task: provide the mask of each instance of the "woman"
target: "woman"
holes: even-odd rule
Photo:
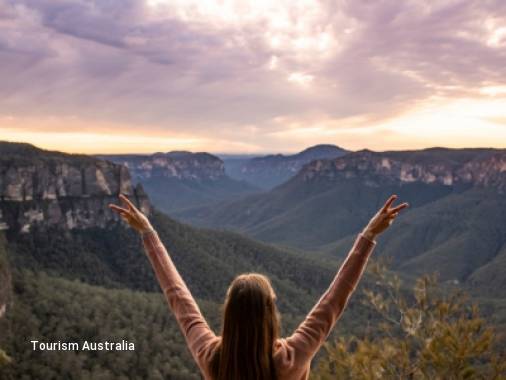
[[[190,351],[206,380],[308,380],[311,360],[317,352],[346,306],[361,277],[367,262],[376,244],[375,238],[388,228],[401,210],[407,207],[407,203],[391,208],[397,196],[392,195],[357,237],[353,246],[330,286],[305,319],[289,338],[280,339],[278,314],[275,303],[276,297],[268,279],[264,275],[248,274],[238,276],[229,287],[226,296],[221,336],[216,336],[207,324],[190,292],[179,274],[160,239],[147,219],[125,196],[119,195],[125,206],[110,205],[128,224],[141,234],[146,253],[152,265],[159,283],[184,335]]]

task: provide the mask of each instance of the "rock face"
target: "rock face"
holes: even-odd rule
[[[207,153],[196,153],[181,151],[164,153],[156,153],[152,155],[103,155],[98,157],[123,165],[129,169],[135,182],[156,177],[175,178],[185,180],[205,181],[210,180],[217,180],[223,178],[225,175],[223,162],[217,157]]]
[[[436,148],[419,151],[387,152],[360,151],[332,160],[315,160],[303,168],[297,177],[301,181],[334,180],[360,178],[366,186],[377,187],[387,183],[405,183],[420,182],[430,184],[440,184],[450,186],[473,186],[494,188],[502,193],[506,191],[506,150],[482,149],[470,149],[456,150]]]
[[[126,167],[109,162],[81,155],[73,155],[41,150],[29,144],[24,144],[0,142],[0,229],[17,231],[27,234],[35,223],[46,226],[58,226],[69,229],[96,227],[104,227],[109,223],[119,219],[107,206],[110,202],[117,202],[118,193],[129,195],[139,205],[143,212],[150,213],[150,204],[141,186],[133,187],[129,172]]]
[[[98,156],[129,168],[134,182],[142,184],[151,201],[158,209],[167,213],[173,213],[179,210],[213,203],[236,198],[257,190],[258,189],[245,182],[232,179],[225,174],[224,162],[217,157],[207,153],[175,152],[157,153],[151,155],[116,155]]]

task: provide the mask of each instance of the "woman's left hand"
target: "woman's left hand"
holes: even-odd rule
[[[152,229],[152,227],[147,217],[138,209],[135,206],[125,195],[121,194],[118,196],[123,203],[124,207],[122,207],[113,204],[109,204],[109,207],[120,215],[120,217],[139,233],[145,232]]]
[[[403,203],[400,205],[395,207],[391,207],[393,203],[397,198],[397,195],[392,195],[386,202],[382,208],[374,215],[362,233],[363,235],[373,241],[378,235],[386,230],[393,222],[398,215],[401,210],[408,207],[408,203]]]

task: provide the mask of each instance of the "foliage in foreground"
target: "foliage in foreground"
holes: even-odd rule
[[[6,317],[9,327],[6,335],[0,332],[0,343],[11,359],[9,364],[0,367],[0,379],[146,379],[160,379],[195,380],[199,378],[195,366],[177,326],[167,308],[161,294],[134,291],[127,289],[107,289],[82,283],[49,276],[41,272],[23,270],[14,273],[15,302]],[[135,344],[135,351],[33,351],[30,340],[45,342],[77,342],[81,345],[86,340],[90,342],[120,342],[124,339]],[[201,305],[213,324],[217,311],[216,306],[207,302]]]
[[[365,290],[365,302],[372,310],[373,317],[381,321],[370,323],[376,327],[366,329],[363,336],[340,337],[337,341],[325,345],[325,354],[312,374],[312,380],[345,379],[445,379],[506,379],[506,354],[497,346],[500,339],[497,333],[479,314],[478,307],[461,291],[453,289],[443,292],[437,281],[437,275],[424,275],[416,281],[412,294],[403,294],[401,290],[401,281],[397,275],[387,274],[385,265],[381,263],[371,263],[372,272],[378,279],[375,288]]]

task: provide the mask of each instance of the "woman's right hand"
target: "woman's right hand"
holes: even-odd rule
[[[386,202],[382,208],[374,215],[362,233],[367,239],[373,240],[380,234],[386,230],[393,222],[398,215],[401,210],[409,206],[408,203],[402,203],[401,205],[391,208],[393,202],[397,199],[397,195],[392,195]]]
[[[109,207],[114,211],[118,213],[122,219],[138,232],[141,233],[148,231],[152,229],[152,227],[147,217],[138,209],[135,206],[125,195],[121,194],[118,196],[123,203],[124,207],[119,206],[114,204],[109,204]]]

